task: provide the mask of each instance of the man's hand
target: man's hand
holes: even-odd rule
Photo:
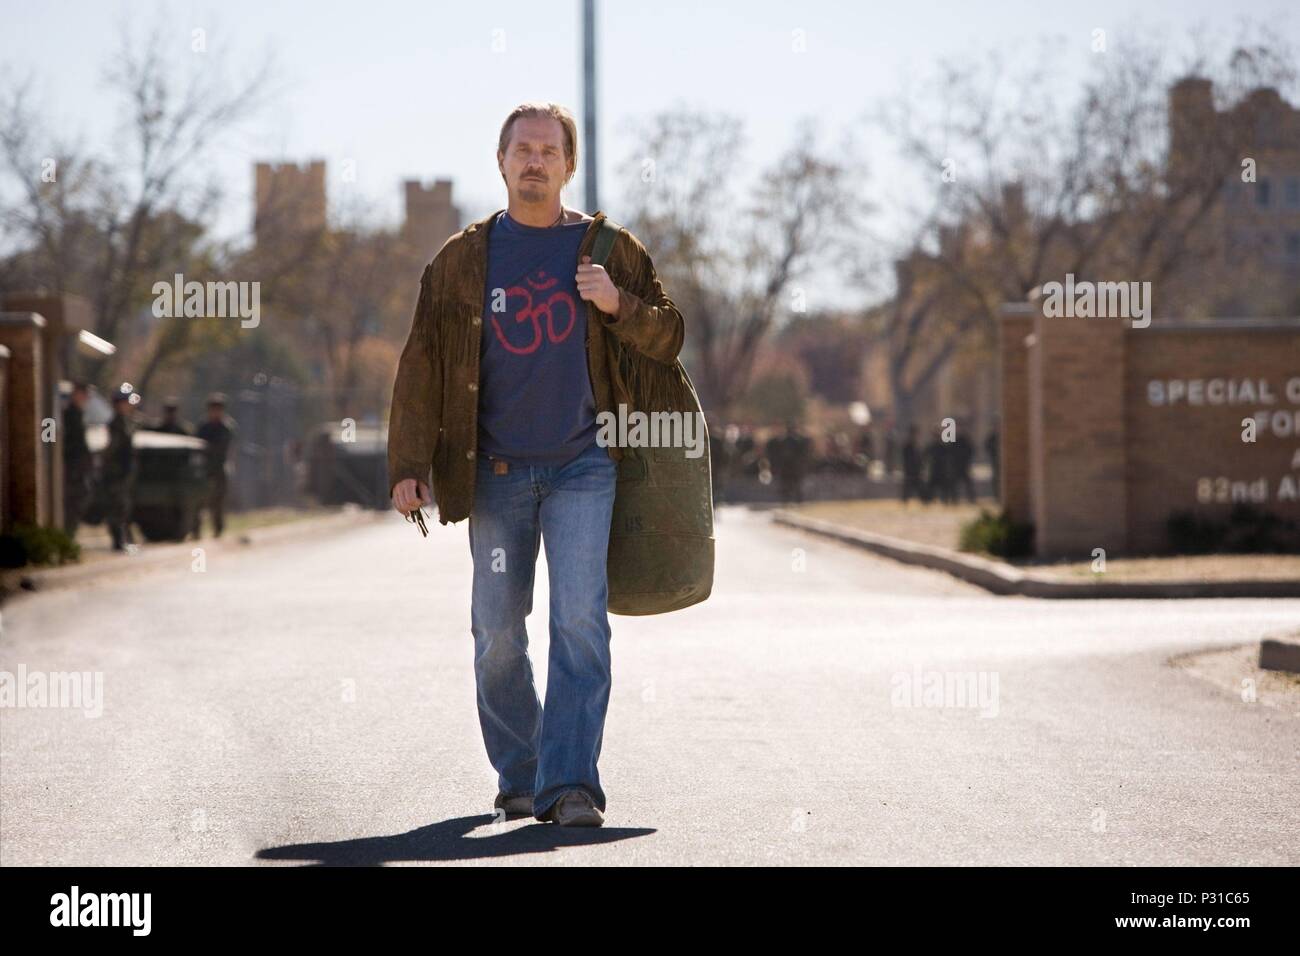
[[[581,299],[591,302],[601,311],[612,316],[617,316],[620,304],[619,291],[603,266],[590,264],[591,256],[583,256],[576,275],[576,283]]]
[[[412,478],[408,478],[398,482],[393,490],[392,499],[393,506],[398,513],[405,516],[414,511],[417,507],[431,505],[431,500],[428,487],[425,483]]]

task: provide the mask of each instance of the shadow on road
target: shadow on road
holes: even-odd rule
[[[262,849],[255,854],[257,860],[310,861],[317,866],[375,866],[397,861],[459,861],[551,852],[562,847],[611,843],[657,832],[652,828],[573,828],[538,822],[523,826],[512,826],[510,821],[495,827],[493,815],[484,814],[451,819],[393,836],[369,837],[333,842],[297,844]],[[480,827],[486,828],[481,836],[469,836],[471,832]]]

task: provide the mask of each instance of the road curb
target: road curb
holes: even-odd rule
[[[160,566],[179,561],[190,562],[194,547],[202,547],[208,552],[229,550],[278,542],[309,534],[323,534],[354,527],[385,516],[386,512],[357,508],[318,517],[297,519],[248,530],[219,539],[212,538],[143,547],[135,555],[103,559],[85,564],[78,563],[57,567],[30,570],[21,568],[0,572],[0,602],[23,593],[77,585],[127,571]]]
[[[778,509],[771,514],[773,522],[835,539],[905,563],[943,571],[997,594],[1053,599],[1140,598],[1300,597],[1300,580],[1240,580],[1209,582],[1189,580],[1164,582],[1062,581],[1017,568],[1007,563],[854,528]]]

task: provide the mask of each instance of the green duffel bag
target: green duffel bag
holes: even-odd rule
[[[670,367],[633,353],[625,347],[619,349],[619,373],[630,391],[637,412],[678,412],[691,415],[703,434],[703,453],[692,459],[687,447],[623,447],[619,466],[607,561],[608,611],[622,615],[651,615],[682,609],[704,601],[711,592],[714,567],[713,504],[709,439],[696,390],[680,360]],[[593,246],[592,262],[603,265],[621,227],[606,218]]]

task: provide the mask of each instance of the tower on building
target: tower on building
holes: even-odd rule
[[[254,234],[257,242],[264,243],[278,237],[297,236],[326,229],[326,163],[322,160],[313,160],[302,166],[295,163],[270,163],[260,162],[255,164],[255,189]]]
[[[402,236],[412,249],[425,258],[431,258],[448,238],[461,228],[460,212],[452,201],[452,180],[439,179],[429,188],[417,180],[408,180],[403,183],[405,216],[402,227]]]

